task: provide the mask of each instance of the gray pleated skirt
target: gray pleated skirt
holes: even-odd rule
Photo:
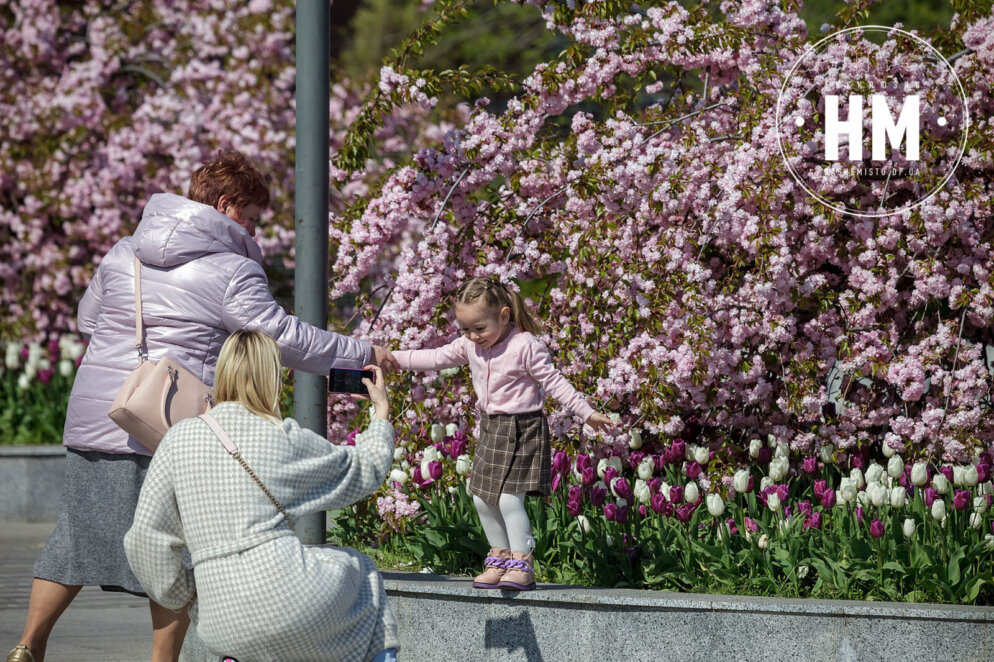
[[[66,473],[56,528],[34,565],[34,577],[72,586],[99,586],[105,590],[122,591],[145,597],[143,588],[127,562],[122,539],[131,526],[139,495],[151,457],[134,454],[115,454],[67,449]]]

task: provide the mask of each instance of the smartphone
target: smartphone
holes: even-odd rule
[[[329,392],[339,393],[368,394],[366,386],[361,382],[362,378],[367,378],[375,383],[375,371],[369,370],[333,369],[329,372]]]

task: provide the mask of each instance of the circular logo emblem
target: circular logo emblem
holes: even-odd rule
[[[840,213],[869,217],[900,213],[920,205],[939,192],[952,177],[965,151],[969,122],[966,94],[953,67],[935,48],[921,38],[897,28],[873,25],[843,29],[816,42],[793,64],[781,87],[776,108],[776,132],[781,155],[791,176],[820,203]]]

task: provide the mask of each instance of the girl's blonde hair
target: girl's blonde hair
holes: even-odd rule
[[[238,402],[254,413],[277,424],[281,424],[279,402],[282,385],[282,371],[279,347],[273,339],[259,331],[249,330],[237,330],[225,341],[220,351],[215,376],[215,396],[217,402],[232,401]]]
[[[510,309],[510,321],[514,322],[519,329],[534,334],[538,332],[538,325],[527,309],[519,294],[510,290],[495,277],[475,277],[463,283],[456,291],[454,297],[455,303],[470,304],[482,300],[488,310],[497,313],[505,306]]]

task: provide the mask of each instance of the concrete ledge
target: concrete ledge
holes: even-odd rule
[[[967,661],[994,660],[991,638],[994,608],[917,604],[765,598],[541,585],[537,591],[521,593],[473,590],[469,579],[407,573],[385,572],[387,592],[399,620],[404,659],[524,660],[528,662],[575,662],[615,660],[712,660],[716,662],[765,660],[854,662],[920,659]]]
[[[51,522],[57,520],[59,502],[63,485],[66,463],[66,451],[62,445],[40,446],[0,446],[0,522]]]

